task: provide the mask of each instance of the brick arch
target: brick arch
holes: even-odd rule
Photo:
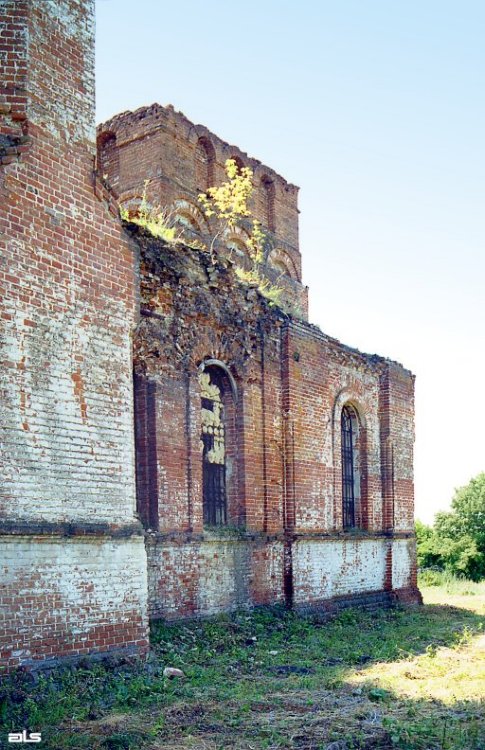
[[[129,192],[125,192],[120,196],[119,200],[119,204],[123,209],[127,210],[131,218],[136,215],[139,207],[142,200],[142,195],[137,191],[131,191]]]
[[[199,137],[196,144],[195,153],[195,184],[196,190],[205,191],[214,185],[215,175],[216,154],[212,141],[205,135]]]
[[[249,270],[251,266],[251,260],[247,246],[241,239],[233,234],[226,238],[225,239],[225,244],[229,254],[229,258],[236,261],[240,265],[247,270]]]
[[[242,227],[236,226],[231,229],[224,232],[223,241],[230,254],[233,250],[236,255],[236,259],[240,261],[245,268],[249,268],[251,264],[251,261],[248,249],[249,233]]]
[[[225,363],[232,373],[239,387],[246,382],[247,371],[246,367],[247,353],[241,343],[236,342],[236,339],[230,336],[224,338],[219,334],[209,340],[209,337],[205,334],[200,336],[194,344],[190,357],[191,367],[197,368],[204,362],[210,359],[219,361]]]
[[[205,234],[210,231],[207,220],[200,208],[187,198],[183,197],[174,201],[168,209],[169,213],[173,220],[176,220],[176,216],[186,217],[190,226],[188,228],[195,232]]]
[[[354,388],[344,387],[337,394],[334,401],[333,410],[333,420],[335,423],[335,418],[340,419],[340,415],[343,407],[347,403],[351,405],[355,410],[359,419],[360,426],[366,429],[367,427],[367,410],[358,393]]]
[[[292,280],[300,281],[298,268],[290,254],[286,251],[280,248],[276,248],[271,251],[268,257],[268,263],[275,268],[283,270]]]
[[[160,206],[159,193],[159,189],[155,181],[151,180],[152,181],[146,181],[143,185],[139,185],[130,190],[122,191],[119,195],[118,199],[120,206],[128,210],[133,215],[145,195],[146,201],[149,208],[153,208],[155,209]]]

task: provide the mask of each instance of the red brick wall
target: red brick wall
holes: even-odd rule
[[[8,77],[1,93],[1,134],[22,147],[19,134],[28,137],[27,147],[8,154],[0,171],[0,311],[3,372],[1,405],[2,485],[0,491],[0,532],[5,550],[0,581],[0,601],[7,628],[1,637],[1,662],[7,666],[47,657],[49,640],[54,653],[65,655],[124,646],[146,648],[145,554],[135,514],[133,420],[130,336],[135,314],[134,256],[119,224],[93,192],[94,135],[94,2],[82,0],[61,0],[55,3],[1,0],[2,54],[6,55]],[[131,556],[137,570],[130,579],[120,572],[120,560]],[[78,576],[75,608],[70,607],[70,575]],[[92,557],[87,567],[80,561],[90,544]],[[34,576],[31,570],[42,559]]]
[[[8,1],[2,0],[0,7],[2,15],[2,35],[0,41],[0,48],[2,72],[2,80],[0,84],[0,133],[3,137],[0,146],[0,152],[6,164],[17,159],[17,153],[13,150],[8,154],[5,150],[12,146],[19,145],[18,141],[24,135],[23,128],[26,119],[27,101],[27,46],[28,24],[28,0]]]
[[[135,370],[138,497],[140,512],[150,529],[147,538],[150,613],[154,616],[174,617],[207,614],[237,607],[283,601],[283,508],[280,326],[282,317],[253,290],[239,285],[229,267],[211,265],[206,254],[188,249],[171,251],[139,233],[141,264],[141,318],[135,338]],[[234,394],[226,397],[228,524],[227,528],[203,528],[201,423],[201,391],[198,379],[198,366],[209,360],[221,361],[234,379]]]
[[[288,473],[290,520],[299,538],[293,550],[295,602],[300,603],[365,591],[408,589],[408,599],[416,598],[416,571],[413,523],[413,505],[414,377],[401,366],[374,355],[369,356],[348,348],[306,324],[293,322],[289,327],[284,347],[285,368],[288,372],[285,400],[291,469]],[[351,403],[359,418],[360,465],[360,520],[355,531],[343,532],[342,502],[341,428],[340,423],[342,407]]]

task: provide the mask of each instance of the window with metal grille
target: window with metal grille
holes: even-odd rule
[[[358,477],[356,469],[356,446],[358,434],[358,422],[355,412],[351,406],[347,405],[342,408],[341,423],[342,469],[342,491],[343,513],[343,529],[350,529],[355,528],[356,524],[356,481]]]
[[[201,436],[203,447],[202,459],[203,465],[203,517],[205,525],[218,526],[227,524],[226,462],[225,428],[224,419],[223,389],[222,378],[213,370],[206,370],[199,375],[199,381],[201,388],[201,418],[202,432]]]

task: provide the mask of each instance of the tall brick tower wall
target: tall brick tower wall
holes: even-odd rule
[[[140,525],[135,515],[133,411],[130,337],[136,314],[133,252],[93,177],[95,149],[94,106],[94,0],[0,0],[2,81],[0,92],[0,301],[2,380],[1,386],[0,451],[2,478],[0,493],[0,665],[8,668],[60,656],[69,657],[115,649],[139,651],[147,647],[146,557]]]

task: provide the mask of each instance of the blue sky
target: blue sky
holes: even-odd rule
[[[327,333],[361,349],[397,359],[416,374],[416,515],[429,522],[437,510],[448,508],[454,489],[485,468],[485,210],[485,6],[484,2],[433,0],[311,0],[249,0],[239,3],[217,0],[166,2],[154,0],[97,0],[97,113],[99,122],[118,112],[156,102],[168,104],[270,166],[300,187],[300,240],[305,281],[310,285],[310,318]]]

